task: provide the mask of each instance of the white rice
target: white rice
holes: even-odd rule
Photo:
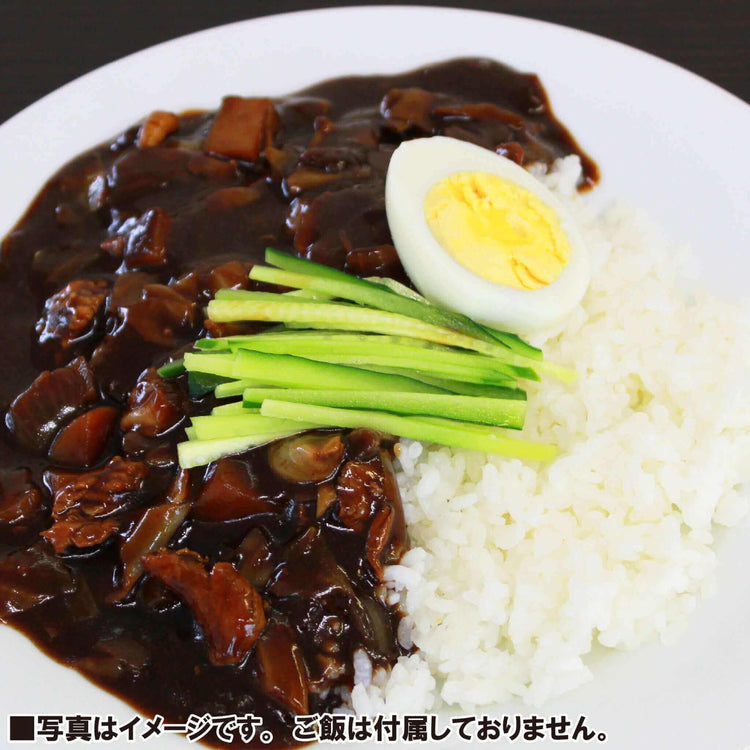
[[[580,167],[576,157],[568,157],[545,180],[578,217],[593,263],[592,283],[586,297],[558,335],[539,338],[548,359],[577,368],[579,381],[570,387],[549,379],[529,391],[529,411],[523,436],[559,445],[559,457],[547,467],[475,452],[402,441],[399,478],[413,548],[385,573],[407,616],[399,634],[404,644],[418,646],[418,653],[400,660],[388,678],[359,663],[351,705],[360,713],[427,711],[448,703],[468,711],[518,695],[533,706],[592,679],[586,658],[594,645],[630,650],[649,640],[671,641],[680,634],[699,597],[711,591],[716,561],[714,546],[715,525],[736,524],[748,508],[739,486],[750,478],[750,318],[748,307],[685,290],[688,255],[665,244],[641,218],[618,206],[598,216],[574,190]]]

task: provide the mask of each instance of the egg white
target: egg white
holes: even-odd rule
[[[540,331],[559,323],[581,300],[590,280],[589,258],[584,243],[573,219],[555,196],[536,178],[514,162],[479,146],[452,138],[437,136],[407,141],[399,145],[392,157],[387,174],[385,190],[386,213],[392,237],[401,261],[410,279],[421,293],[431,301],[454,311],[464,313],[477,321],[500,329],[526,335]],[[486,172],[516,183],[532,192],[557,214],[570,246],[569,260],[559,277],[549,285],[533,290],[521,290],[486,280],[461,265],[436,240],[426,220],[424,206],[427,193],[438,182],[458,172]]]

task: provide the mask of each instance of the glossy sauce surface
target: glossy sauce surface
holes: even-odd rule
[[[207,413],[216,403],[181,377],[165,386],[152,369],[177,356],[199,335],[222,335],[239,329],[205,322],[202,308],[219,287],[251,288],[246,274],[268,245],[364,276],[385,274],[406,281],[388,231],[384,206],[384,181],[390,155],[402,139],[441,134],[472,141],[528,165],[578,152],[584,165],[585,188],[597,182],[597,169],[553,115],[539,80],[493,62],[469,59],[438,64],[398,76],[339,79],[275,100],[227,98],[218,113],[159,114],[70,162],[52,178],[2,245],[0,268],[0,404],[5,414],[0,440],[0,617],[32,638],[46,652],[147,712],[183,722],[189,714],[259,713],[280,747],[292,744],[290,724],[293,713],[331,710],[339,702],[337,687],[352,685],[352,653],[363,648],[377,666],[390,666],[403,651],[396,637],[398,614],[381,602],[383,564],[396,561],[406,546],[403,515],[390,461],[392,440],[362,430],[340,436],[329,474],[306,481],[280,471],[280,456],[263,448],[186,473],[178,472],[175,448],[189,416]],[[226,613],[212,598],[221,581],[262,600],[263,612]],[[256,616],[260,638],[246,626],[247,651],[222,650],[222,630],[238,626]],[[193,576],[191,584],[168,578],[166,562]],[[163,552],[190,549],[200,558]],[[205,612],[190,596],[200,590]]]

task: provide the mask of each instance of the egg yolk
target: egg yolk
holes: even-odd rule
[[[538,289],[553,282],[563,270],[570,256],[570,247],[556,212],[531,191],[494,174],[475,172],[463,172],[449,176],[432,186],[425,199],[424,208],[426,221],[438,243],[458,262],[473,273],[492,282],[524,290]]]

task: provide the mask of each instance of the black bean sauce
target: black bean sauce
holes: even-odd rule
[[[6,417],[0,427],[0,618],[27,635],[43,650],[146,712],[184,722],[189,714],[259,714],[279,747],[293,745],[290,726],[294,713],[328,711],[340,702],[338,688],[352,686],[354,651],[364,648],[376,666],[388,667],[403,653],[396,636],[398,613],[382,603],[382,566],[398,559],[406,544],[403,515],[390,463],[391,443],[384,437],[363,431],[308,436],[331,462],[329,474],[306,482],[285,470],[285,447],[258,450],[181,473],[175,456],[188,417],[210,412],[214,397],[190,390],[185,375],[167,383],[153,369],[177,356],[198,336],[255,331],[251,324],[215,324],[204,319],[203,308],[219,287],[251,288],[246,274],[268,245],[363,276],[388,275],[407,282],[387,228],[383,183],[391,153],[403,139],[441,134],[473,142],[527,165],[577,153],[584,164],[582,190],[596,182],[598,170],[552,113],[539,79],[486,60],[465,59],[430,66],[403,75],[348,78],[326,82],[292,96],[272,100],[226,97],[219,112],[153,113],[143,124],[72,160],[51,179],[2,245],[0,268],[0,404]]]

